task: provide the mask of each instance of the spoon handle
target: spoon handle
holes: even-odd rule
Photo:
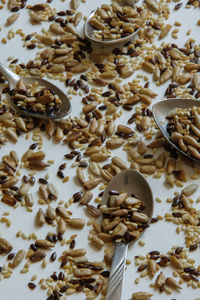
[[[114,254],[112,262],[110,275],[107,290],[106,300],[121,300],[122,291],[124,275],[125,267],[127,252],[128,244],[122,243],[117,243],[115,246]]]
[[[15,88],[17,83],[20,79],[20,77],[16,74],[10,70],[1,63],[0,64],[0,73],[4,75],[2,76],[5,76],[8,81],[9,85],[10,85],[10,89],[14,89]]]

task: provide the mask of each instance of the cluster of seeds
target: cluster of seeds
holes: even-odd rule
[[[111,5],[102,4],[101,8],[98,8],[90,20],[90,23],[95,30],[93,32],[94,37],[100,40],[113,40],[121,38],[128,36],[136,31],[140,26],[142,21],[137,11],[133,8],[129,6],[121,6],[116,2],[112,2]]]
[[[186,109],[177,108],[171,112],[166,117],[169,121],[167,125],[167,131],[169,132],[171,141],[173,142],[184,152],[199,160],[200,158],[200,145],[199,141],[200,135],[200,108],[194,106]]]
[[[38,112],[42,114],[48,114],[48,115],[53,113],[59,109],[61,102],[61,101],[57,95],[51,90],[41,86],[39,86],[37,81],[30,85],[26,86],[21,78],[17,84],[16,89],[10,91],[11,97],[15,105],[19,107],[20,109],[25,110],[31,112]]]
[[[116,191],[109,191],[110,197],[108,201],[108,205],[102,205],[100,209],[101,213],[102,213],[104,218],[103,223],[103,232],[109,236],[110,234],[110,239],[115,241],[116,243],[122,241],[127,243],[136,240],[144,229],[149,226],[148,223],[149,219],[147,215],[141,212],[145,209],[145,207],[141,200],[134,195],[128,196],[126,192],[119,193]]]

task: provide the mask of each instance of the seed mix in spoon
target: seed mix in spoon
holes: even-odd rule
[[[10,94],[13,101],[15,105],[19,107],[20,109],[32,112],[38,112],[43,114],[47,114],[52,113],[56,111],[60,108],[61,101],[58,96],[51,89],[47,88],[44,86],[39,86],[38,82],[34,81],[32,84],[26,85],[24,81],[20,79],[16,86],[16,89],[11,90]]]
[[[137,11],[132,7],[128,5],[122,6],[117,3],[118,2],[114,2],[110,5],[104,4],[99,8],[95,12],[90,21],[90,25],[94,28],[93,35],[96,38],[100,40],[114,40],[123,38],[128,36],[133,33],[140,27],[141,23],[141,19],[139,16]]]
[[[200,108],[195,106],[189,108],[177,108],[170,112],[166,117],[169,121],[167,125],[167,131],[169,132],[171,141],[174,143],[184,152],[195,158],[200,160]]]

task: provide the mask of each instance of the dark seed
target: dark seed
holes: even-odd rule
[[[152,251],[148,253],[151,255],[160,255],[160,252],[158,251]]]
[[[110,272],[108,271],[104,271],[99,274],[106,278],[108,278],[110,274]]]
[[[78,202],[81,198],[82,193],[80,192],[78,192],[74,194],[73,197],[73,201],[74,203]]]
[[[58,177],[60,177],[62,180],[65,176],[62,171],[59,170],[57,173]]]
[[[58,279],[57,274],[56,276],[56,272],[54,272],[50,277],[55,281],[59,280]]]
[[[37,46],[33,43],[31,45],[30,43],[27,47],[27,49],[33,49]]]
[[[79,167],[84,168],[86,168],[88,165],[88,163],[84,162],[80,162]]]
[[[189,247],[189,251],[193,251],[197,249],[198,248],[198,244],[194,244]]]
[[[71,153],[63,155],[65,156],[65,158],[69,159],[73,159],[74,158],[74,154]]]
[[[62,272],[60,272],[58,276],[58,279],[62,281],[64,278],[64,273]]]
[[[37,250],[37,246],[35,244],[31,244],[30,247],[35,253]]]
[[[55,261],[57,257],[57,256],[56,252],[53,252],[50,258],[51,261]]]
[[[37,145],[38,147],[38,143],[34,143],[30,145],[29,149],[33,150],[36,149]]]
[[[27,183],[29,182],[29,178],[25,175],[23,176],[23,180],[26,184]]]
[[[59,170],[64,170],[66,166],[66,163],[64,163],[59,166]]]
[[[30,289],[35,289],[36,285],[34,283],[30,282],[29,281],[28,286]]]
[[[32,185],[36,184],[35,183],[35,179],[32,175],[29,180],[29,183]]]
[[[66,291],[69,287],[70,286],[66,285],[62,287],[61,286],[60,292],[62,293],[66,292]]]
[[[114,190],[112,190],[108,192],[110,193],[108,194],[113,195],[119,195],[119,192]]]
[[[141,272],[146,269],[147,265],[145,264],[141,264],[143,265],[139,266],[137,270],[139,271],[137,272]]]
[[[173,216],[177,218],[181,218],[182,216],[182,214],[178,212],[176,212],[172,213]]]
[[[48,181],[47,180],[43,178],[39,178],[38,182],[42,184],[48,184]]]
[[[11,10],[11,12],[15,12],[19,11],[20,7],[13,7]]]
[[[182,251],[183,247],[178,247],[177,249],[176,247],[175,254],[180,255],[180,254]]]
[[[163,292],[165,289],[165,283],[163,284],[162,285],[159,290],[161,291],[159,292]]]
[[[8,260],[12,260],[14,258],[15,254],[16,253],[10,253],[7,258]]]
[[[27,41],[31,39],[32,37],[32,35],[27,35],[25,39],[25,41]]]
[[[74,249],[75,245],[75,243],[76,243],[74,239],[70,242],[69,248],[72,249]]]
[[[176,10],[180,9],[183,4],[184,3],[177,3],[179,4],[175,5],[174,10]]]

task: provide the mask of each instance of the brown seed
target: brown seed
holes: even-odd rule
[[[188,197],[189,196],[195,192],[196,192],[197,188],[198,190],[198,185],[196,184],[192,184],[186,187],[182,190],[182,194]]]
[[[90,270],[91,269],[82,268],[80,269],[75,269],[74,271],[74,275],[79,278],[84,277],[89,277],[94,274],[94,271]]]
[[[170,174],[171,174],[175,171],[176,167],[176,160],[172,158],[170,158],[167,163],[167,173]]]
[[[194,244],[189,247],[189,251],[193,251],[197,249],[198,248],[198,244]]]
[[[66,224],[63,218],[60,218],[58,222],[58,226],[57,229],[58,233],[59,233],[63,234],[66,230]]]
[[[35,252],[31,255],[30,255],[29,259],[34,263],[38,262],[44,259],[46,255],[46,254],[45,252],[41,250],[38,250]]]
[[[67,224],[71,227],[77,229],[82,229],[84,227],[85,223],[85,221],[83,219],[79,218],[74,218],[66,220]]]
[[[83,248],[78,248],[80,249],[75,249],[71,250],[67,251],[69,250],[64,251],[64,254],[67,256],[77,257],[81,257],[86,255],[86,250]]]
[[[96,187],[101,181],[101,179],[93,179],[86,181],[83,185],[86,190],[90,190]]]
[[[148,264],[143,264],[139,266],[137,270],[139,271],[137,272],[141,272],[146,269],[147,265]]]
[[[37,241],[36,239],[35,245],[40,248],[47,249],[52,248],[50,247],[54,247],[54,244],[49,241],[40,239],[38,239]]]
[[[156,260],[150,259],[148,262],[148,269],[151,276],[151,277],[155,277],[154,276],[157,270],[157,265],[155,261]]]
[[[177,259],[175,255],[172,255],[170,258],[170,262],[172,266],[176,269],[182,269],[182,263]]]
[[[65,220],[68,220],[70,217],[69,213],[67,211],[63,206],[59,205],[56,209],[56,213],[62,218]]]
[[[37,213],[36,216],[36,224],[39,226],[43,226],[45,223],[45,216],[43,210],[40,208]]]
[[[5,194],[4,194],[1,200],[2,202],[12,207],[15,206],[16,202],[17,202],[16,199],[9,195]]]
[[[165,277],[163,272],[159,272],[161,273],[157,276],[155,283],[155,286],[159,288],[165,283]]]
[[[181,289],[180,285],[178,284],[174,278],[168,277],[166,279],[166,284],[175,289]]]
[[[25,255],[26,251],[23,249],[22,249],[18,251],[14,258],[12,265],[13,268],[17,267],[21,262],[23,259]]]
[[[102,240],[95,235],[93,235],[90,240],[91,243],[95,248],[100,249],[104,246],[104,244],[103,240]]]
[[[87,204],[86,206],[87,210],[87,212],[90,216],[95,217],[99,217],[101,214],[99,210],[99,208],[98,210],[95,206]]]
[[[0,251],[4,253],[9,253],[13,248],[11,244],[5,239],[0,237]]]
[[[120,157],[116,156],[115,156],[113,157],[112,158],[112,163],[119,167],[121,169],[127,169],[127,165],[125,161],[123,161]]]
[[[82,197],[81,197],[79,202],[81,205],[85,205],[89,203],[91,200],[93,196],[93,193],[88,191],[87,191],[83,193]]]
[[[34,283],[30,282],[29,281],[28,286],[30,289],[35,289],[36,285]]]
[[[40,161],[35,161],[31,160],[30,162],[29,160],[28,167],[29,168],[33,170],[43,170],[48,167],[50,166],[50,165],[44,162]]]

